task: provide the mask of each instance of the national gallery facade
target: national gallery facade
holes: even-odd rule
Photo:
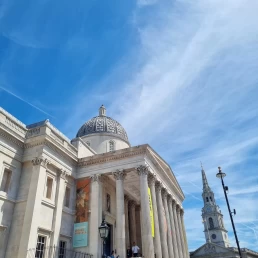
[[[109,232],[105,242],[105,252],[108,256],[113,250],[121,258],[126,258],[126,248],[131,248],[134,242],[140,247],[139,253],[146,258],[189,258],[188,249],[183,217],[184,213],[182,205],[184,195],[169,165],[147,144],[131,147],[125,130],[118,122],[107,116],[105,107],[101,105],[98,115],[81,126],[75,138],[71,140],[66,137],[47,120],[27,126],[0,107],[0,258],[27,258],[31,257],[44,258],[101,258],[103,253],[103,242],[99,233],[99,228],[104,219]]]

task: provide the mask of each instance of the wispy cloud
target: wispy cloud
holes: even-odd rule
[[[6,92],[12,96],[22,101],[32,107],[44,114],[49,116],[53,118],[55,118],[55,117],[43,110],[37,106],[36,106],[30,102],[21,97],[14,93],[2,86],[0,86],[0,90],[2,90]]]

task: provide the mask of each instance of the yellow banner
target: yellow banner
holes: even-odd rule
[[[152,232],[152,237],[156,236],[155,235],[154,224],[154,218],[153,211],[152,200],[150,188],[148,188],[149,203],[150,211],[151,226]]]

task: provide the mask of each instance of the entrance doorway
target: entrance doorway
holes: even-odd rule
[[[107,224],[109,228],[109,234],[106,240],[106,255],[109,256],[113,250],[112,237],[113,239],[113,225],[107,223]]]

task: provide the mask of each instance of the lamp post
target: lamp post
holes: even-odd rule
[[[107,243],[105,243],[107,236],[108,238],[109,232],[109,228],[106,223],[105,220],[104,218],[99,228],[99,232],[100,236],[103,241],[103,247],[102,258],[106,258],[107,256],[106,257],[105,244]]]
[[[216,177],[220,178],[221,180],[224,193],[228,209],[232,225],[235,238],[237,244],[238,250],[240,257],[241,258],[242,258],[242,256],[239,243],[233,219],[232,213],[236,214],[235,208],[233,212],[231,212],[231,211],[228,199],[227,194],[228,187],[226,186],[224,186],[224,182],[223,179],[226,175],[223,171],[222,173],[221,167],[218,167],[219,171],[220,172],[216,174]]]

